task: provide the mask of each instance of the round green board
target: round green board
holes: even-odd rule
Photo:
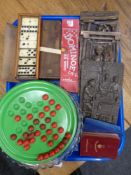
[[[28,81],[30,82],[23,83],[15,87],[6,94],[0,102],[0,145],[3,151],[8,155],[14,159],[23,163],[36,164],[43,163],[47,163],[52,160],[60,156],[68,147],[71,143],[76,133],[78,123],[77,112],[74,104],[68,94],[64,90],[53,84],[42,81]],[[26,140],[30,141],[28,138],[24,139],[23,134],[24,132],[28,132],[28,134],[35,133],[38,129],[40,132],[40,136],[34,136],[35,142],[29,145],[31,149],[25,150],[23,145],[18,145],[17,142],[19,139]],[[53,156],[50,156],[50,151],[54,150],[59,147],[65,137],[66,133],[70,133],[71,137],[61,150],[59,148],[59,152],[54,154]],[[37,158],[39,154],[46,155],[48,154],[48,158],[40,161]],[[39,118],[39,112],[42,112],[46,115],[42,118]],[[33,118],[30,120],[26,119],[28,114],[32,114]],[[17,138],[14,140],[10,139],[12,134],[16,134]],[[47,139],[44,143],[41,139],[43,135],[47,136]],[[40,129],[40,124],[45,124],[46,128],[43,130]],[[30,132],[28,129],[29,126],[34,126],[34,131]],[[58,123],[56,128],[52,128],[52,123],[54,122]],[[54,141],[53,137],[54,133],[58,135],[58,139]],[[34,119],[39,119],[39,124],[33,124]],[[58,130],[61,126],[64,129],[62,133],[59,133]],[[21,116],[20,121],[16,121],[15,116]],[[52,133],[51,134],[47,134],[47,129],[51,129]],[[49,146],[48,143],[50,140],[53,142],[53,146]],[[50,100],[54,99],[54,104],[50,104]],[[60,105],[60,110],[56,109],[56,105]],[[51,111],[55,112],[55,116],[51,116]],[[45,111],[45,106],[49,106],[48,111]],[[51,118],[48,124],[46,118]],[[43,97],[48,97],[48,99],[43,99]]]

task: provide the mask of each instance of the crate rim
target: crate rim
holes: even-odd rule
[[[121,127],[120,125],[121,129],[121,141],[118,151],[118,157],[121,154],[124,148],[126,136],[125,137],[124,122],[124,112],[123,95],[123,91],[122,94],[120,102],[120,119]],[[113,159],[107,158],[100,158],[85,156],[72,156],[72,155],[68,157],[66,161],[92,161],[90,162],[99,161],[108,161]],[[66,18],[71,19],[80,19],[80,16],[78,15],[42,15],[41,18],[43,20],[61,20]],[[118,63],[121,63],[122,56],[121,49],[120,47],[118,50]],[[15,82],[6,82],[6,92],[7,92],[12,88],[11,85],[11,84]],[[16,20],[11,24],[15,27],[17,27],[18,23],[18,20]],[[16,81],[15,84],[17,83]]]

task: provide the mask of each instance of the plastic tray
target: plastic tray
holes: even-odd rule
[[[124,123],[124,110],[123,99],[123,95],[121,96],[119,112],[118,116],[118,120],[117,124],[120,128],[120,135],[119,133],[120,139],[120,145],[118,151],[118,155],[120,155],[123,150],[125,142],[125,138]],[[77,150],[74,151],[67,159],[67,161],[105,161],[110,160],[112,159],[106,158],[100,158],[85,156],[80,156],[79,148],[79,144]],[[81,17],[77,16],[65,16],[61,15],[63,16],[41,16],[41,19],[44,20],[61,20],[65,18],[71,19],[72,18],[78,19]],[[19,83],[13,82],[7,82],[6,85],[6,90],[7,92],[12,88],[18,84]],[[73,93],[71,93],[71,95],[77,103],[78,101],[79,103],[79,96],[77,94]],[[118,63],[122,62],[121,61],[121,49],[119,49],[118,52]],[[19,25],[17,20],[12,24],[15,26]],[[59,84],[59,81],[51,81],[55,84]]]

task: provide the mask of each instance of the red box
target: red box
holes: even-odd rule
[[[60,86],[61,86],[65,89],[70,92],[78,92],[78,60],[79,42],[79,19],[63,19],[62,22],[62,50],[60,66],[61,69],[60,74]]]

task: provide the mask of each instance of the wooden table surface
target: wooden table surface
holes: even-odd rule
[[[4,41],[5,29],[6,23],[12,23],[16,18],[17,20],[18,13],[37,13],[43,15],[59,15],[63,14],[68,15],[79,15],[81,10],[82,11],[97,11],[101,10],[107,3],[107,8],[112,11],[115,10],[119,11],[121,38],[122,57],[124,65],[125,65],[124,76],[124,99],[125,121],[125,128],[127,129],[131,124],[131,116],[130,118],[131,112],[131,68],[131,25],[131,0],[76,0],[0,0],[0,71],[2,67],[3,50],[4,50],[3,44],[4,46]],[[55,168],[48,170],[40,170],[41,175],[53,175],[58,174],[67,175],[69,174],[83,163],[84,162],[65,162],[62,168]],[[2,96],[5,92],[5,81],[4,83],[1,79],[0,82],[0,96]]]

